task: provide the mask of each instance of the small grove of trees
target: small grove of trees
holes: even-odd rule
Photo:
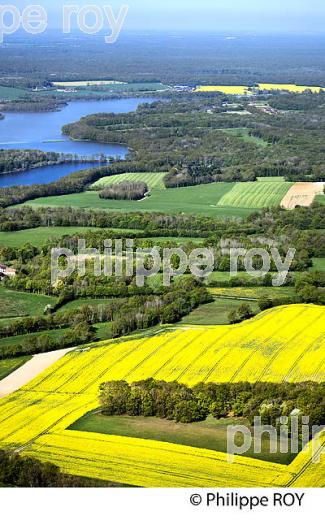
[[[254,316],[254,313],[251,308],[249,304],[243,303],[236,309],[230,311],[228,315],[228,319],[230,323],[230,324],[234,324],[239,323],[250,318]]]
[[[258,304],[261,311],[277,306],[302,303],[309,303],[321,305],[325,305],[325,273],[320,271],[305,273],[296,276],[295,283],[295,295],[290,297],[275,298],[273,299],[263,296],[258,300]]]
[[[276,426],[281,416],[289,416],[293,411],[300,416],[310,416],[310,426],[324,424],[325,416],[325,383],[304,382],[300,383],[282,383],[278,384],[262,382],[254,383],[245,382],[235,383],[200,383],[192,388],[177,382],[158,381],[150,379],[129,384],[125,381],[114,381],[103,383],[100,387],[100,401],[103,414],[107,415],[154,416],[183,423],[189,423],[204,420],[210,415],[218,419],[225,417],[246,417],[253,425],[254,417],[260,416],[263,424]]]
[[[91,479],[76,477],[62,473],[58,467],[50,463],[44,463],[31,457],[21,457],[19,454],[0,450],[0,487],[46,488],[81,487],[108,487],[113,485],[107,482],[98,481]]]
[[[99,197],[103,199],[128,200],[142,200],[149,191],[147,184],[143,182],[131,182],[127,181],[112,185],[107,187],[99,192]]]

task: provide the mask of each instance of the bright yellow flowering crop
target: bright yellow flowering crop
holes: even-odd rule
[[[303,86],[292,84],[274,84],[262,83],[258,85],[261,90],[283,90],[296,93],[302,93],[307,90],[309,90],[313,92],[314,93],[319,93],[325,90],[320,87],[316,86]]]
[[[212,85],[206,86],[198,86],[195,90],[195,92],[221,92],[227,95],[248,95],[252,94],[256,91],[268,90],[269,91],[273,90],[278,91],[287,91],[295,93],[302,93],[308,90],[314,93],[319,93],[325,90],[324,88],[317,86],[304,86],[292,84],[281,84],[261,83],[249,91],[249,87],[245,86],[218,85],[216,86]]]
[[[249,93],[248,88],[249,87],[243,86],[224,86],[220,85],[218,86],[199,86],[196,88],[196,92],[221,92],[225,94],[232,95],[245,95]]]
[[[231,381],[325,381],[325,307],[309,305],[293,305],[270,310],[247,322],[234,326],[199,327],[170,330],[154,336],[107,342],[91,349],[71,352],[21,390],[0,401],[0,447],[23,448],[21,452],[56,464],[69,473],[139,486],[237,487],[290,485],[311,486],[324,482],[324,463],[310,466],[311,453],[301,453],[289,467],[240,457],[233,464],[227,463],[226,455],[212,451],[160,442],[65,430],[75,421],[89,411],[97,407],[99,384],[104,381],[124,379],[130,382],[151,377],[168,381],[176,380],[192,385],[202,381],[226,382]]]

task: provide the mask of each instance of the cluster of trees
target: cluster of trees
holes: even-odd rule
[[[99,192],[99,197],[103,199],[128,200],[142,200],[149,191],[147,184],[143,182],[132,182],[127,181],[108,186]]]
[[[164,178],[164,183],[167,188],[174,188],[202,184],[206,184],[214,182],[220,182],[224,180],[220,166],[221,166],[221,162],[218,158],[212,157],[207,159],[200,159],[172,168],[168,174]]]
[[[44,316],[28,317],[18,319],[3,326],[0,330],[0,338],[6,338],[27,335],[18,342],[14,340],[12,344],[0,348],[0,358],[4,359],[54,350],[88,343],[96,339],[96,332],[93,325],[100,323],[110,323],[110,337],[114,338],[157,325],[175,323],[200,305],[211,302],[212,298],[206,289],[193,279],[188,279],[165,289],[162,295],[137,296],[126,299],[113,300],[106,304],[81,306],[80,308],[68,311],[53,312],[54,309],[47,309],[48,314]],[[56,338],[47,331],[66,329]],[[66,300],[61,296],[60,303]]]
[[[277,306],[304,303],[321,305],[325,305],[325,273],[321,271],[319,272],[307,273],[303,273],[296,276],[294,285],[295,287],[295,295],[272,299],[267,297],[263,297],[259,299],[258,304],[261,311]]]
[[[272,287],[273,275],[269,273],[264,276],[257,278],[246,276],[240,276],[240,275],[232,277],[228,280],[209,280],[208,285],[211,287],[225,288],[239,287]],[[294,286],[294,280],[293,276],[290,272],[287,276],[283,286]]]
[[[274,108],[280,110],[291,110],[295,111],[299,110],[308,111],[312,110],[313,111],[324,105],[324,93],[322,92],[319,94],[310,94],[312,93],[297,94],[293,93],[289,94],[283,94],[280,96],[275,96],[269,99],[269,105]]]
[[[213,234],[218,236],[224,233],[230,233],[241,232],[254,233],[254,226],[246,224],[234,219],[224,220],[197,215],[194,220],[191,215],[176,214],[150,213],[133,212],[129,213],[86,210],[67,208],[32,208],[27,206],[15,207],[17,208],[0,209],[0,231],[13,231],[38,227],[66,226],[131,229],[144,231],[143,237],[158,236],[182,236],[207,237]]]
[[[228,317],[229,322],[230,324],[234,324],[239,323],[245,320],[249,319],[254,316],[254,313],[251,308],[249,304],[245,303],[243,303],[236,309],[230,311]]]
[[[26,95],[26,97],[22,99],[16,100],[7,101],[3,106],[7,112],[31,112],[35,113],[42,112],[50,112],[59,110],[63,108],[66,102],[61,99],[55,99],[55,97],[44,96],[40,97],[41,96],[34,97],[31,95]]]
[[[28,457],[22,457],[16,453],[0,450],[0,487],[7,487],[30,488],[72,488],[76,487],[80,488],[87,487],[107,487],[112,484],[106,482],[98,481],[92,479],[76,477],[62,473],[59,468],[51,463],[44,463],[34,458]]]
[[[245,222],[238,219],[221,219],[205,216],[196,215],[194,220],[192,215],[135,212],[131,213],[98,211],[69,208],[33,208],[26,206],[4,209],[0,209],[0,231],[13,231],[39,227],[66,226],[131,229],[144,231],[144,236],[180,236],[210,238],[215,242],[224,237],[238,237],[238,235],[253,235],[264,234],[264,236],[282,236],[287,233],[293,236],[297,230],[308,230],[308,243],[322,240],[321,236],[316,236],[313,230],[325,228],[325,205],[316,203],[309,207],[300,207],[290,211],[280,208],[271,208],[252,213]],[[118,170],[115,164],[114,168],[108,167],[99,169],[105,172],[110,168],[110,172]]]
[[[96,339],[96,332],[94,328],[86,323],[80,323],[71,327],[56,337],[45,332],[39,335],[27,335],[18,342],[14,342],[10,345],[5,345],[0,348],[0,359],[14,358],[29,355],[33,355],[41,353],[49,352],[66,348],[70,348],[89,343]]]
[[[7,173],[16,172],[32,168],[50,164],[56,164],[63,161],[61,154],[53,152],[44,152],[36,150],[6,150],[0,149],[0,175]]]
[[[208,292],[199,282],[194,279],[189,278],[178,284],[173,284],[170,289],[160,296],[154,296],[150,298],[140,307],[133,305],[122,306],[119,315],[112,324],[111,331],[113,337],[118,337],[130,333],[135,330],[144,329],[151,327],[158,324],[170,324],[178,322],[181,318],[187,315],[200,305],[212,302],[213,298]]]
[[[191,388],[183,384],[176,382],[155,381],[154,378],[129,384],[125,381],[114,381],[103,383],[100,387],[100,401],[102,413],[108,415],[154,416],[183,423],[189,423],[204,420],[210,415],[218,419],[228,417],[246,417],[253,425],[254,417],[260,416],[263,424],[276,426],[279,418],[283,416],[289,416],[294,412],[301,416],[309,416],[310,420],[309,426],[324,424],[325,416],[325,384],[309,382],[299,383],[269,383],[263,382],[251,383],[247,382],[233,383],[200,383]]]

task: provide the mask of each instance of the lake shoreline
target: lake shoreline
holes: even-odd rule
[[[31,166],[26,169],[19,168],[0,173],[0,188],[8,188],[19,185],[48,184],[72,173],[78,169],[76,165],[80,164],[81,168],[95,168],[100,165],[109,164],[103,161],[103,157],[108,158],[112,157],[123,159],[129,154],[135,152],[125,143],[106,143],[89,140],[74,139],[61,132],[65,125],[92,114],[104,112],[119,114],[134,112],[142,102],[154,102],[158,99],[147,97],[134,97],[102,101],[84,101],[76,100],[65,104],[61,111],[53,112],[50,117],[47,112],[32,112],[8,113],[0,127],[0,149],[7,150],[38,150],[44,152],[53,152],[65,156],[75,156],[78,160],[63,160],[47,162]]]

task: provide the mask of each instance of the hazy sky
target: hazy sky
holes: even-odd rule
[[[111,5],[117,12],[119,7],[123,4],[129,5],[129,12],[125,26],[126,29],[167,30],[171,29],[188,30],[227,31],[268,32],[325,33],[325,0],[271,0],[267,2],[262,0],[108,0],[34,0],[29,2],[25,0],[11,0],[9,3],[19,6],[24,6],[30,4],[44,5],[50,14],[48,22],[52,25],[58,23],[60,10],[63,4],[82,5],[90,4],[105,5]]]

